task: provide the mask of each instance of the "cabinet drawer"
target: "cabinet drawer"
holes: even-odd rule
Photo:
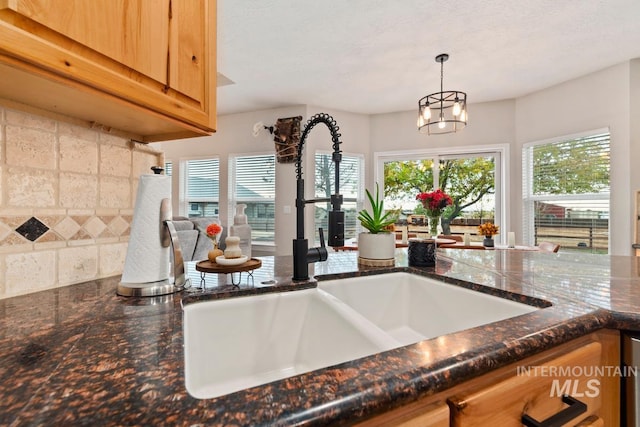
[[[361,423],[355,425],[358,427],[449,427],[449,422],[450,418],[448,405],[442,401],[440,401],[426,405],[419,403],[408,405],[387,413],[370,419]]]
[[[598,414],[602,401],[600,390],[602,383],[602,345],[596,341],[544,363],[537,365],[518,365],[515,369],[514,376],[485,388],[457,394],[448,400],[452,415],[452,426],[506,426],[522,426],[521,416],[526,414],[538,421],[543,421],[567,408],[561,398],[561,394],[567,394],[588,405],[586,411],[570,421],[566,425],[574,426],[591,415]]]

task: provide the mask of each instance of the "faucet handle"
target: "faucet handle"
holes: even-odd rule
[[[308,248],[306,259],[307,263],[313,263],[327,260],[328,252],[325,245],[324,234],[323,229],[319,228],[320,247]]]
[[[321,227],[319,227],[318,232],[319,232],[320,246],[320,247],[325,248],[325,242],[323,228]]]

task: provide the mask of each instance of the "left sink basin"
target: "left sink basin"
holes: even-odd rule
[[[344,304],[327,294],[314,289],[259,295],[188,304],[184,308],[185,376],[187,390],[194,398],[211,398],[384,351],[396,347],[399,343],[380,330],[373,328]]]

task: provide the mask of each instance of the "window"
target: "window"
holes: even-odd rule
[[[191,217],[201,217],[218,216],[219,212],[219,159],[215,158],[210,158],[206,159],[196,159],[184,161],[184,177],[182,181],[184,187],[182,193],[182,214]]]
[[[247,205],[245,211],[248,221],[252,228],[252,241],[257,242],[273,242],[275,233],[275,155],[269,154],[267,155],[235,156],[230,159],[230,193],[232,200],[230,204],[230,215],[232,219],[236,204],[242,203]]]
[[[360,225],[357,219],[357,212],[362,209],[363,197],[362,182],[364,159],[361,155],[343,155],[340,164],[340,193],[343,197],[343,204],[341,209],[345,212],[345,239],[355,238],[360,230]],[[332,160],[332,153],[315,153],[315,198],[329,198],[335,191],[335,165]],[[317,241],[319,242],[318,228],[322,227],[325,231],[325,239],[328,239],[328,211],[332,210],[331,202],[315,203],[315,232]]]
[[[424,191],[431,191],[440,188],[453,198],[454,204],[444,209],[440,225],[444,234],[463,234],[468,231],[474,240],[481,241],[483,236],[477,236],[477,226],[482,222],[493,222],[504,228],[504,182],[502,176],[504,168],[503,159],[507,158],[507,147],[483,147],[445,151],[441,150],[437,153],[403,153],[378,155],[378,170],[382,173],[378,180],[384,182],[385,202],[385,209],[396,209],[400,211],[400,223],[410,215],[425,215],[424,208],[415,200],[418,193]]]
[[[170,161],[166,161],[164,165],[164,174],[169,177],[172,177],[172,162]],[[170,178],[170,186],[172,186],[172,181]]]
[[[561,245],[561,251],[584,251],[596,253],[608,253],[608,231],[610,180],[610,136],[607,129],[553,141],[547,141],[524,145],[523,154],[524,235],[526,243],[535,245],[542,241],[551,241]]]

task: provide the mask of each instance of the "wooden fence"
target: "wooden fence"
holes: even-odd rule
[[[537,246],[538,242],[547,241],[560,244],[562,251],[575,251],[601,253],[607,253],[609,236],[608,219],[559,218],[540,218],[535,220],[534,229],[534,242]],[[453,234],[463,234],[469,231],[472,235],[477,234],[477,226],[482,222],[493,222],[493,218],[483,219],[475,219],[457,218],[451,221],[451,230]],[[478,241],[481,237],[477,236],[473,240]]]

